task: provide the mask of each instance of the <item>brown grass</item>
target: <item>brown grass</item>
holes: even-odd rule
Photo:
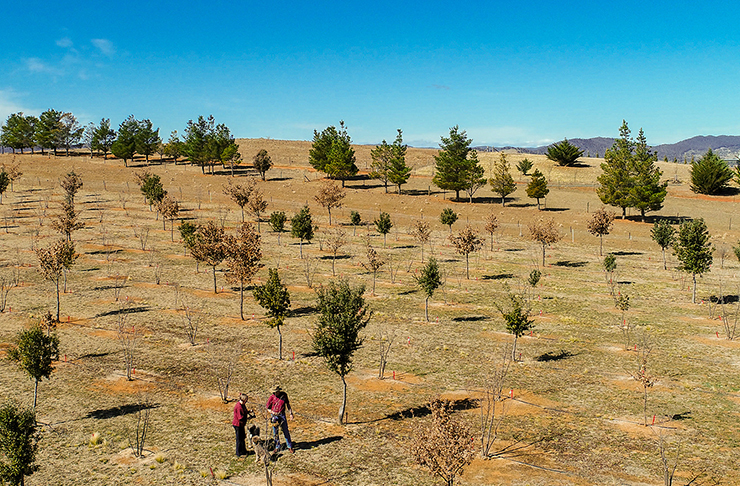
[[[263,473],[253,461],[234,459],[230,408],[218,398],[213,371],[221,358],[219,346],[237,341],[244,349],[229,393],[248,392],[251,407],[261,408],[275,382],[284,385],[298,414],[290,428],[299,449],[277,459],[275,484],[437,484],[411,461],[408,442],[424,417],[424,404],[439,394],[462,405],[476,399],[499,346],[511,341],[493,304],[503,298],[505,282],[514,289],[536,264],[540,249],[528,240],[527,223],[541,214],[523,192],[526,180],[517,173],[518,189],[504,208],[487,187],[478,191],[475,204],[456,202],[430,185],[434,150],[409,149],[414,174],[406,187],[413,195],[386,194],[375,180],[348,181],[345,207],[331,212],[336,224],[347,224],[350,210],[359,210],[364,221],[372,221],[381,210],[390,213],[394,223],[386,250],[371,225],[358,228],[336,263],[337,274],[369,286],[372,277],[361,268],[366,236],[382,255],[393,256],[400,268],[396,284],[381,270],[375,296],[366,296],[374,312],[349,377],[349,425],[342,427],[332,424],[340,403],[340,382],[310,350],[314,291],[306,287],[296,242],[284,233],[279,247],[276,235],[261,225],[265,268],[278,265],[299,315],[289,319],[283,330],[285,360],[277,361],[277,331],[266,326],[263,311],[246,292],[244,322],[239,317],[238,289],[229,288],[221,271],[217,272],[219,294],[212,294],[210,269],[192,261],[150,212],[133,181],[133,168],[125,169],[120,161],[83,157],[16,156],[25,175],[3,199],[3,208],[14,214],[9,228],[0,220],[0,266],[20,264],[23,286],[10,292],[11,312],[0,313],[0,357],[17,332],[51,308],[55,299],[50,284],[40,279],[31,247],[36,231],[44,245],[56,238],[49,224],[63,195],[57,180],[74,167],[85,183],[76,200],[86,227],[73,235],[81,256],[69,275],[69,293],[62,295],[61,352],[67,359],[39,389],[40,419],[45,423],[38,460],[42,467],[27,484],[204,484],[200,471],[223,470],[233,484],[264,484]],[[546,215],[554,218],[564,239],[547,251],[547,262],[534,304],[535,331],[519,340],[522,361],[513,365],[505,389],[514,391],[496,448],[526,446],[499,459],[474,461],[460,479],[460,484],[661,484],[656,429],[642,426],[641,388],[629,377],[636,366],[636,352],[623,350],[617,313],[606,288],[598,254],[599,240],[586,232],[587,213],[602,206],[594,192],[601,159],[585,159],[585,167],[560,168],[540,156],[528,156],[550,181]],[[650,332],[654,347],[650,365],[659,382],[650,390],[648,409],[663,433],[684,442],[680,475],[706,470],[729,484],[740,484],[734,431],[740,427],[737,343],[715,337],[722,323],[709,319],[707,306],[691,305],[687,279],[676,271],[663,271],[660,251],[650,238],[650,225],[637,219],[618,220],[604,240],[604,251],[617,252],[619,289],[629,294],[633,305],[626,315],[639,334]],[[290,216],[307,202],[323,233],[329,216],[312,201],[321,176],[306,165],[310,141],[239,140],[245,161],[265,147],[276,165],[260,185],[271,210],[283,210]],[[232,232],[241,219],[240,210],[221,192],[228,175],[207,176],[192,166],[154,163],[150,168],[184,209],[180,216],[202,221],[226,215],[227,231]],[[688,166],[658,163],[671,183],[662,216],[704,216],[717,244],[735,245],[740,234],[729,218],[739,210],[732,197],[697,197],[687,188]],[[454,253],[438,215],[448,206],[460,214],[453,232],[468,223],[482,229],[484,218],[493,211],[501,224],[492,253],[488,246],[470,258],[471,280],[464,279],[464,260]],[[423,322],[423,300],[411,276],[421,267],[420,250],[406,231],[421,216],[431,222],[433,254],[441,263],[446,283],[430,300],[431,323]],[[127,321],[140,332],[135,381],[127,382],[115,330],[114,278],[116,274],[129,275],[120,296],[138,310]],[[133,460],[127,452],[126,432],[134,417],[125,407],[148,397],[155,404],[147,449],[161,451],[167,461]],[[724,269],[715,268],[700,280],[699,293],[705,299],[717,293],[720,275],[727,295],[736,293],[740,266],[728,256]],[[0,393],[29,403],[32,385],[10,362],[0,360]],[[177,309],[184,298],[201,319],[197,346],[188,345]],[[149,244],[163,268],[162,285],[155,285],[151,254],[141,250],[133,231],[134,222],[150,226]],[[379,336],[397,330],[384,381],[377,379]],[[331,262],[316,240],[303,253],[318,259],[317,285],[331,280]],[[476,428],[479,409],[463,407],[455,413]],[[370,147],[357,147],[358,166],[368,168]],[[52,200],[41,228],[36,213],[48,195]],[[560,361],[536,361],[538,356],[568,352]],[[91,448],[88,444],[91,433],[98,432],[106,443]],[[496,154],[479,154],[485,168]],[[119,194],[127,196],[126,211],[120,208]],[[512,167],[524,156],[510,155]]]

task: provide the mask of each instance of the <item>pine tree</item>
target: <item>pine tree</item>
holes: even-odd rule
[[[661,209],[667,194],[667,181],[660,183],[662,173],[655,165],[657,154],[649,149],[642,127],[635,142],[632,164],[633,183],[630,189],[628,198],[629,206],[638,209],[641,214],[641,220],[645,222],[645,212],[650,211],[656,211]]]
[[[272,162],[271,158],[268,153],[266,149],[262,149],[253,157],[253,167],[259,172],[264,182],[266,179],[266,173],[272,166]]]
[[[90,145],[92,150],[103,153],[103,157],[107,159],[107,154],[111,149],[111,147],[116,138],[116,132],[110,128],[110,118],[102,118],[99,124],[95,127],[94,127]]]
[[[436,162],[433,183],[443,190],[454,190],[459,201],[460,191],[469,189],[471,182],[480,179],[475,175],[480,173],[480,167],[476,156],[471,158],[471,152],[475,152],[470,148],[472,140],[468,138],[465,131],[459,131],[459,126],[451,127],[449,137],[441,137],[440,150],[438,154],[434,156]]]
[[[690,187],[693,192],[701,194],[715,195],[721,193],[727,186],[733,177],[733,172],[726,163],[710,149],[696,162],[692,162],[690,171],[691,179]]]
[[[149,119],[145,119],[138,122],[138,128],[135,137],[135,149],[137,153],[145,156],[147,165],[149,165],[149,156],[154,154],[161,141],[159,134],[159,128],[153,129],[152,123]]]
[[[451,226],[456,222],[458,218],[458,214],[451,208],[444,208],[440,216],[440,221],[443,225],[447,225],[451,235]]]
[[[35,143],[41,147],[43,155],[45,148],[54,150],[54,155],[57,155],[57,150],[60,146],[61,119],[64,114],[63,112],[50,109],[41,113],[34,133]]]
[[[389,214],[381,211],[380,215],[374,222],[377,231],[384,236],[384,249],[386,245],[386,239],[387,235],[390,231],[393,225]]]
[[[391,147],[392,156],[390,160],[388,171],[388,180],[397,186],[399,195],[401,192],[401,186],[407,182],[410,176],[412,170],[406,163],[405,157],[407,150],[407,145],[403,144],[402,131],[398,128],[398,133],[396,138]]]
[[[534,198],[537,200],[537,207],[540,211],[540,199],[545,197],[549,192],[547,185],[547,181],[543,174],[536,168],[535,171],[532,175],[532,178],[526,189],[527,197]]]
[[[111,151],[115,157],[120,158],[124,160],[124,164],[127,168],[127,159],[133,159],[136,149],[136,138],[140,125],[133,115],[131,115],[120,124],[116,139],[111,146]]]
[[[339,131],[332,125],[320,133],[314,130],[314,138],[312,147],[309,152],[309,161],[314,168],[325,173],[332,178],[341,180],[344,188],[346,179],[357,174],[359,170],[356,165],[355,151],[351,146],[351,140],[348,134],[344,121],[340,121]]]
[[[578,158],[583,155],[584,151],[572,144],[565,138],[564,140],[548,147],[546,155],[548,159],[558,163],[561,166],[570,166],[574,165]]]
[[[516,191],[516,184],[511,175],[508,161],[507,161],[505,152],[500,152],[499,160],[493,164],[492,171],[492,175],[489,181],[493,192],[500,195],[502,202],[502,206],[505,206],[506,196]]]
[[[630,192],[634,183],[631,173],[632,161],[632,152],[635,145],[631,137],[627,122],[623,120],[623,124],[620,128],[620,138],[616,139],[612,147],[606,151],[604,156],[605,162],[601,164],[602,174],[597,179],[601,186],[597,190],[597,194],[602,202],[622,209],[622,219],[626,218],[626,208],[630,206]]]

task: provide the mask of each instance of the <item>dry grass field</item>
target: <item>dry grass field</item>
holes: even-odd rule
[[[504,208],[487,186],[476,193],[474,203],[455,202],[431,185],[434,150],[410,149],[408,159],[415,169],[404,195],[386,194],[379,182],[362,177],[348,182],[344,208],[332,211],[333,228],[342,227],[350,238],[336,262],[337,275],[368,286],[366,297],[374,313],[348,379],[348,425],[333,424],[341,401],[341,381],[312,353],[309,334],[315,322],[315,293],[306,282],[306,262],[315,267],[314,286],[331,281],[331,256],[326,247],[328,215],[313,199],[321,177],[306,164],[310,142],[239,140],[245,161],[265,147],[276,165],[258,185],[269,204],[266,214],[280,209],[290,216],[307,203],[320,229],[300,260],[298,242],[285,233],[280,239],[262,222],[263,264],[255,283],[265,282],[268,267],[277,267],[290,290],[294,314],[283,328],[285,360],[277,360],[277,332],[265,325],[264,312],[246,292],[244,322],[239,317],[239,291],[226,283],[222,267],[217,273],[219,292],[214,294],[209,269],[186,255],[176,229],[174,239],[145,203],[133,176],[144,164],[85,157],[1,156],[0,163],[20,163],[23,176],[4,196],[0,210],[0,273],[19,267],[21,286],[10,291],[7,310],[0,315],[0,358],[20,331],[56,305],[53,286],[39,275],[33,245],[46,246],[59,237],[50,226],[63,195],[58,181],[73,168],[85,182],[75,201],[86,227],[73,235],[79,257],[68,276],[68,291],[61,296],[60,359],[50,380],[40,384],[38,418],[43,424],[38,460],[41,468],[26,484],[265,484],[263,471],[250,454],[246,461],[234,458],[230,403],[221,402],[216,382],[236,345],[240,352],[229,395],[248,392],[252,407],[261,408],[277,382],[289,393],[297,416],[290,424],[297,453],[280,455],[274,466],[275,485],[422,485],[441,484],[413,462],[410,444],[418,427],[428,419],[426,405],[436,395],[455,401],[455,417],[468,423],[476,435],[480,411],[476,401],[503,345],[512,341],[495,306],[539,264],[541,247],[529,240],[527,225],[540,216],[555,219],[563,239],[547,250],[547,264],[534,298],[535,332],[518,340],[522,359],[511,366],[505,386],[509,396],[493,460],[476,459],[458,480],[462,485],[663,485],[660,441],[671,464],[679,452],[675,485],[701,475],[696,484],[740,484],[738,454],[740,427],[740,342],[726,340],[710,298],[722,289],[737,300],[740,268],[730,248],[740,240],[740,207],[734,197],[698,197],[688,190],[688,166],[659,163],[670,186],[665,208],[642,223],[637,214],[616,222],[604,241],[604,252],[616,253],[618,290],[631,298],[626,317],[635,330],[627,351],[620,331],[621,317],[610,295],[598,253],[600,241],[585,230],[590,213],[602,206],[594,190],[602,159],[585,159],[581,167],[560,168],[540,156],[528,156],[548,178],[551,191],[541,213],[524,192],[525,180],[513,167],[523,156],[509,156],[519,186]],[[149,170],[161,176],[165,189],[185,208],[179,216],[194,221],[221,220],[231,234],[241,221],[240,209],[222,193],[229,174],[203,175],[198,167],[153,161]],[[669,270],[663,270],[660,250],[649,235],[655,217],[704,217],[716,248],[713,269],[699,279],[698,294],[703,304],[691,304],[690,278],[674,270],[677,261],[669,254]],[[484,218],[493,212],[501,223],[491,251],[489,235],[482,251],[471,256],[470,280],[465,279],[465,259],[454,253],[438,215],[449,206],[460,215],[453,232],[469,223],[482,231]],[[407,231],[421,217],[432,223],[432,252],[440,262],[446,281],[430,301],[431,323],[424,322],[424,299],[412,276],[421,266],[421,249]],[[33,383],[8,360],[0,359],[0,395],[31,404]],[[652,346],[648,368],[658,381],[648,392],[649,427],[643,425],[642,388],[630,375],[640,367],[633,343],[647,339]],[[128,305],[128,323],[138,334],[133,381],[126,380],[123,353],[115,331],[121,306]],[[151,425],[143,459],[133,457],[127,437],[143,403],[149,403]],[[348,223],[351,209],[370,222],[385,210],[395,223],[385,247],[371,224],[354,230]],[[388,261],[371,296],[371,275],[361,266],[368,240]],[[377,378],[380,339],[395,333],[384,381]],[[196,346],[189,345],[181,304],[189,306],[200,326]],[[368,168],[370,147],[358,146],[358,167]],[[480,154],[484,168],[498,155]]]

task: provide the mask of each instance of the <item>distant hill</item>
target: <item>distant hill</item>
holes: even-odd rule
[[[652,150],[656,151],[659,159],[663,160],[666,156],[670,162],[675,158],[680,161],[689,160],[693,157],[698,159],[710,148],[722,158],[726,160],[735,161],[740,155],[740,136],[726,136],[697,136],[672,144],[663,144],[652,147]],[[586,139],[576,138],[568,140],[583,150],[585,155],[604,157],[604,152],[614,144],[614,138],[596,137]],[[515,151],[523,153],[542,154],[546,153],[548,145],[534,148],[508,147],[475,147],[480,151]]]

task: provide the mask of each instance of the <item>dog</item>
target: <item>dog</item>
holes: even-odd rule
[[[264,439],[260,435],[260,428],[255,425],[251,425],[248,429],[248,435],[249,441],[255,453],[256,458],[255,463],[262,463],[266,466],[272,459],[272,455],[268,450]]]

